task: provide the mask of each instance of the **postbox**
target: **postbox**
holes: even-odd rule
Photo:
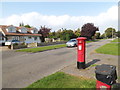
[[[111,86],[116,83],[117,76],[116,71],[116,66],[104,64],[100,65],[99,65],[94,68],[97,70],[95,70],[97,82],[96,80],[96,89],[99,90],[103,89],[107,90],[111,90]]]
[[[85,46],[86,48],[85,44],[85,40],[88,39],[84,37],[81,37],[77,38],[77,44],[78,42],[77,49],[77,68],[80,69],[85,69]]]

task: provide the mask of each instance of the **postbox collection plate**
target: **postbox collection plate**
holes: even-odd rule
[[[82,46],[80,44],[78,47],[78,50],[82,50]]]

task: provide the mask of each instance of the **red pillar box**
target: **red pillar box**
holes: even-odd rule
[[[111,85],[109,85],[97,80],[96,83],[96,87],[97,89],[95,90],[103,90],[101,89],[105,90],[103,89],[107,90],[111,90]]]
[[[79,69],[83,68],[81,69],[85,69],[85,40],[88,38],[82,37],[78,38],[77,39],[78,43],[77,48],[77,68]]]
[[[107,90],[111,90],[111,86],[116,83],[117,76],[116,71],[116,66],[104,64],[96,66],[96,72],[95,70],[96,76],[96,80],[97,78],[96,85],[97,90],[102,90],[103,89]]]

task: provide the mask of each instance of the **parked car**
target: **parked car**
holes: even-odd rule
[[[19,43],[17,44],[22,43],[18,40],[8,40],[10,41],[6,41],[5,44],[6,45],[10,45],[15,43]]]
[[[77,46],[77,40],[76,39],[73,39],[69,40],[66,44],[67,47],[73,47]]]

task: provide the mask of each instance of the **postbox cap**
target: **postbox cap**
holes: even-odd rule
[[[84,37],[78,37],[77,40],[86,40],[88,38]]]
[[[95,72],[96,74],[109,75],[110,75],[114,74],[116,70],[116,66],[104,64],[100,65],[98,65],[94,68],[96,69]]]

